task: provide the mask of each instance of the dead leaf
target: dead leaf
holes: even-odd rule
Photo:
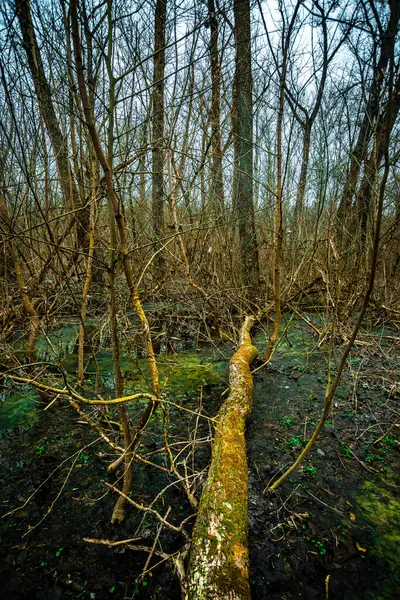
[[[363,547],[357,542],[356,541],[356,546],[359,551],[364,553],[367,552],[367,549]]]
[[[356,519],[356,515],[354,513],[350,512],[349,514],[350,520],[354,522]]]

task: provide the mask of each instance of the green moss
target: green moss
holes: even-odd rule
[[[246,445],[244,433],[246,419],[251,409],[253,387],[249,364],[252,355],[256,353],[253,347],[245,347],[241,346],[232,359],[230,373],[230,393],[219,413],[209,475],[203,492],[192,542],[192,552],[189,562],[188,586],[191,592],[187,597],[206,598],[217,597],[229,597],[233,589],[236,597],[245,599],[250,598],[250,590],[248,578],[248,552],[247,548],[248,500]]]
[[[227,366],[226,361],[211,361],[197,352],[183,352],[175,357],[161,356],[157,361],[161,381],[167,381],[166,391],[170,397],[179,398],[186,396],[197,395],[202,387],[222,383],[226,384]],[[140,391],[149,391],[148,383],[150,379],[147,358],[142,358],[137,361],[123,354],[120,363],[124,378],[126,393],[134,393]],[[99,367],[102,384],[106,387],[113,388],[113,362],[111,352],[101,351],[96,354],[96,360]],[[70,355],[63,362],[64,369],[73,374],[77,371],[77,355]],[[95,362],[90,361],[86,371],[88,377],[95,374]]]
[[[356,497],[356,502],[360,509],[363,517],[370,523],[374,530],[373,543],[371,550],[375,555],[387,561],[393,570],[398,572],[400,568],[400,556],[399,552],[400,542],[400,499],[397,497],[398,493],[397,489],[388,485],[380,484],[373,481],[364,481],[362,492]]]

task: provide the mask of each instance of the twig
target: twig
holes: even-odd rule
[[[161,523],[173,531],[181,533],[188,539],[188,535],[183,528],[183,524],[187,521],[189,517],[183,521],[181,523],[179,527],[177,527],[172,524],[168,522],[155,510],[149,507],[145,507],[145,506],[136,502],[117,488],[117,487],[103,480],[102,479],[102,483],[116,492],[127,500],[131,504],[136,508],[141,511],[151,514],[157,518]]]
[[[151,559],[155,551],[163,526],[162,522],[158,528],[151,550],[148,555],[147,559],[140,576],[140,580],[142,580],[146,572],[149,565]],[[168,507],[164,517],[164,520],[166,520],[171,510],[171,507]]]
[[[329,600],[329,588],[330,574],[328,574],[325,579],[325,599],[328,600]]]
[[[307,493],[310,496],[315,500],[321,504],[335,512],[340,515],[343,516],[344,513],[341,511],[327,504],[315,496],[308,490],[304,488],[303,488]]]
[[[101,545],[105,545],[109,547],[113,547],[118,546],[136,541],[142,539],[141,537],[130,538],[125,540],[121,540],[115,541],[100,539],[86,538],[86,537],[82,540],[88,543],[96,544]]]
[[[161,402],[167,404],[169,404],[177,408],[186,412],[188,412],[198,417],[201,417],[212,422],[216,422],[218,420],[214,417],[209,417],[201,413],[191,410],[180,405],[170,400],[166,400],[165,398],[161,398]]]
[[[367,471],[374,472],[378,472],[378,470],[373,468],[374,467],[368,467],[363,461],[359,459],[356,455],[351,449],[352,448],[348,447],[349,450],[354,457]]]
[[[400,424],[397,423],[393,423],[385,433],[378,438],[373,442],[372,443],[373,445],[377,444],[383,440],[394,428],[395,427],[400,427]]]

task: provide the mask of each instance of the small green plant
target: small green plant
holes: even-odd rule
[[[81,458],[82,461],[84,465],[87,465],[89,460],[89,457],[87,455],[83,455]]]
[[[325,555],[327,552],[326,547],[325,549],[324,543],[320,541],[313,538],[311,538],[307,536],[306,539],[306,540],[311,542],[319,553],[321,555]]]
[[[57,440],[48,438],[45,436],[42,441],[42,444],[34,446],[35,454],[39,456],[43,453],[46,452],[47,446],[50,443],[55,443],[55,441]]]
[[[39,456],[45,451],[45,446],[43,445],[37,445],[34,447],[35,453],[38,457]]]
[[[294,448],[305,444],[305,441],[303,440],[301,435],[297,435],[287,441],[286,444],[292,448]]]
[[[315,477],[317,473],[317,469],[311,465],[309,466],[304,466],[303,469],[303,473],[305,473],[310,475],[313,477]]]
[[[384,437],[382,441],[384,445],[388,446],[390,448],[394,448],[398,446],[399,442],[397,439],[392,438],[392,437],[387,435],[387,436]]]
[[[385,436],[381,441],[379,452],[376,452],[376,447],[370,444],[364,444],[362,447],[365,453],[364,461],[368,463],[376,462],[380,462],[385,466],[387,457],[391,455],[394,448],[398,446],[399,441],[394,438],[390,436]]]
[[[365,457],[364,460],[365,462],[370,463],[371,463],[375,461],[379,461],[385,463],[385,458],[378,453],[375,454],[371,452],[368,452]]]
[[[351,457],[352,453],[349,447],[344,444],[341,444],[340,449],[341,454],[345,457],[347,458]]]
[[[375,451],[375,447],[370,444],[364,444],[362,447],[365,453],[364,460],[366,463],[379,462],[385,464],[387,454],[391,452],[391,447],[387,445],[383,445],[380,449],[379,453]]]
[[[325,555],[327,551],[326,550],[323,543],[319,541],[316,541],[315,544],[315,546],[321,555]]]
[[[361,358],[352,358],[354,359],[350,359],[349,362],[352,365],[357,365],[361,363]]]
[[[288,427],[291,425],[292,421],[292,419],[288,418],[284,419],[282,420],[284,421],[282,421],[285,426]]]
[[[62,551],[63,551],[63,547],[60,547],[56,552],[56,557],[59,557]]]

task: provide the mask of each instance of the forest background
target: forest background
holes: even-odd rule
[[[330,415],[333,398],[360,327],[366,322],[395,322],[399,316],[400,216],[398,111],[400,107],[399,7],[397,0],[303,0],[280,2],[207,0],[199,3],[159,1],[2,1],[0,5],[0,110],[1,359],[6,385],[33,385],[46,403],[62,396],[113,449],[117,456],[108,469],[114,473],[123,465],[120,486],[109,484],[118,496],[111,518],[114,523],[123,522],[132,487],[132,465],[146,428],[159,408],[163,415],[163,438],[170,471],[181,483],[193,509],[199,504],[187,474],[178,471],[168,440],[168,380],[160,376],[158,359],[167,352],[176,352],[177,321],[186,342],[245,345],[254,359],[248,334],[255,323],[265,336],[260,368],[266,368],[285,334],[287,319],[302,319],[318,338],[318,346],[340,347],[338,366],[332,381],[328,378],[322,416],[296,467],[310,450]],[[74,349],[78,361],[73,374],[66,372],[63,353],[54,348],[41,354],[40,339],[68,317],[76,319],[78,331]],[[105,346],[112,351],[112,395],[106,400],[98,369],[94,387],[87,368]],[[147,383],[142,390],[128,391],[121,366],[126,353],[135,361],[147,358]],[[102,414],[116,405],[123,448],[101,423]],[[145,402],[134,426],[125,403],[139,399]],[[15,339],[16,330],[24,331],[23,351]]]

